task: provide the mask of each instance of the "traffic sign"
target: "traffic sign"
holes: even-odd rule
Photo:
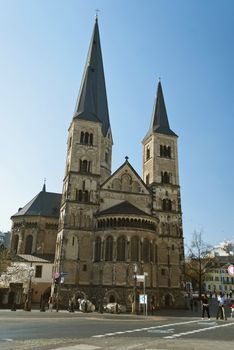
[[[60,275],[63,276],[63,277],[68,275],[68,272],[60,272]]]
[[[145,280],[145,275],[136,275],[136,278],[138,282],[144,282]]]
[[[140,294],[139,296],[139,300],[140,304],[147,304],[147,294]]]
[[[228,268],[228,273],[230,276],[234,276],[234,265],[229,265]]]

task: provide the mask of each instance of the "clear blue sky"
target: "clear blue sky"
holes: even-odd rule
[[[158,77],[161,78],[171,129],[179,135],[179,154],[180,176],[185,242],[189,241],[194,230],[203,230],[204,240],[212,244],[233,237],[234,219],[233,157],[234,139],[234,1],[230,0],[126,0],[37,0],[0,0],[0,119],[1,123],[0,152],[0,230],[9,230],[11,226],[10,216],[29,201],[42,189],[44,176],[46,177],[47,190],[51,192],[61,192],[65,165],[67,130],[72,117],[83,71],[94,22],[96,8],[100,9],[99,22],[111,123],[114,140],[112,171],[116,170],[123,162],[126,155],[137,172],[142,176],[142,140],[149,127]]]

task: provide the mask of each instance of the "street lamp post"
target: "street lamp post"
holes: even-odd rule
[[[134,264],[134,280],[133,295],[133,308],[132,313],[135,314],[136,314],[136,291],[137,275],[137,264]]]

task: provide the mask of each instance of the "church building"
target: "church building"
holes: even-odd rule
[[[52,293],[59,296],[62,303],[66,303],[71,296],[88,298],[97,306],[101,302],[116,302],[126,306],[127,310],[139,310],[139,295],[143,293],[143,283],[138,280],[144,275],[148,309],[152,306],[169,307],[183,307],[184,265],[184,250],[178,162],[177,140],[178,136],[171,130],[166,110],[161,81],[158,84],[151,122],[149,117],[149,130],[143,138],[142,165],[143,171],[142,178],[134,169],[127,157],[121,166],[112,173],[112,147],[113,143],[111,125],[109,114],[98,22],[96,18],[83,76],[74,114],[68,132],[66,161],[55,254],[54,276],[60,276],[60,284],[52,284]]]

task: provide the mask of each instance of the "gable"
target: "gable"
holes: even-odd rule
[[[145,184],[142,180],[141,178],[127,160],[123,165],[114,172],[111,177],[106,180],[102,185],[101,188],[104,190],[110,190],[120,192],[124,192],[140,194],[149,194],[149,191]]]

